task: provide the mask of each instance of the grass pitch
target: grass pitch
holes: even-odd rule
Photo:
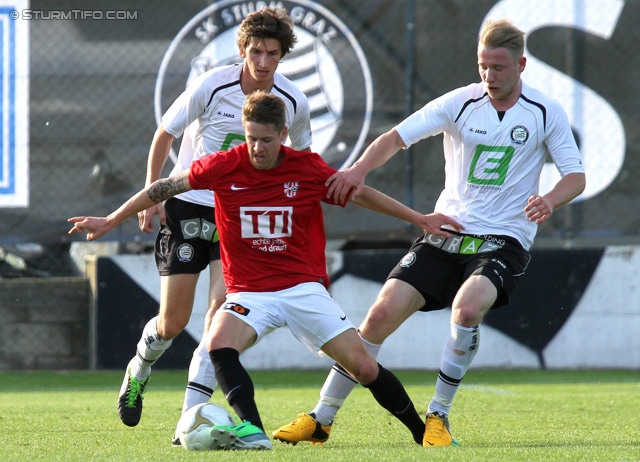
[[[353,392],[338,415],[328,442],[321,447],[303,443],[293,446],[275,441],[273,451],[192,452],[172,447],[170,443],[183,399],[186,371],[166,371],[154,370],[146,393],[142,421],[135,429],[124,426],[118,418],[115,404],[124,371],[22,372],[0,372],[0,422],[2,426],[0,452],[1,461],[199,461],[203,460],[266,461],[400,461],[423,460],[510,461],[640,461],[640,371],[473,371],[468,373],[457,395],[450,417],[453,435],[462,443],[461,447],[423,448],[413,443],[408,431],[377,404],[368,391],[358,386]],[[268,433],[295,418],[298,412],[309,411],[316,401],[327,371],[250,371],[256,385],[256,398]],[[422,414],[432,394],[436,373],[432,371],[396,371]],[[218,390],[211,401],[227,406]]]

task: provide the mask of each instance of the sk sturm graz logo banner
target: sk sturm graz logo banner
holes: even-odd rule
[[[214,67],[241,62],[236,44],[238,27],[247,15],[266,6],[278,6],[286,9],[293,20],[298,41],[291,53],[286,56],[277,70],[297,85],[306,95],[310,103],[313,138],[312,150],[320,154],[334,168],[346,167],[352,164],[361,152],[370,124],[373,101],[371,75],[365,56],[353,34],[340,19],[324,7],[310,0],[267,2],[245,2],[222,0],[204,9],[187,23],[173,40],[162,61],[156,84],[154,100],[156,122],[160,123],[162,115],[193,78]]]

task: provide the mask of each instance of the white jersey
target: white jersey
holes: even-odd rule
[[[524,209],[530,196],[538,193],[540,175],[548,154],[562,175],[584,172],[579,152],[567,116],[559,103],[523,83],[521,96],[516,104],[504,113],[501,121],[481,83],[476,83],[450,92],[430,102],[395,127],[407,147],[420,140],[440,133],[444,133],[445,186],[435,206],[435,211],[454,218],[464,226],[464,234],[497,234],[515,237],[527,251],[532,245],[538,226],[527,219]]]
[[[178,155],[178,160],[170,175],[188,169],[193,161],[219,151],[225,151],[245,141],[241,117],[246,95],[242,91],[240,83],[242,64],[215,68],[195,78],[162,117],[162,123],[166,132],[177,138],[183,136]],[[306,96],[289,79],[275,72],[272,93],[282,98],[286,107],[286,124],[293,149],[301,150],[311,146],[310,109]],[[211,191],[192,190],[175,197],[186,201],[208,206],[214,206],[214,196]]]

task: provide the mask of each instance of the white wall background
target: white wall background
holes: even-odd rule
[[[607,248],[581,300],[565,324],[543,351],[546,368],[640,368],[640,247],[618,246]],[[438,312],[417,313],[403,325],[386,341],[379,357],[380,363],[391,369],[438,369],[440,356],[449,328],[449,309]],[[316,358],[296,341],[285,327],[273,333],[243,355],[243,362],[248,369],[302,368],[327,369],[333,362],[328,358]],[[485,324],[481,329],[481,346],[472,367],[477,368],[539,368],[540,363],[536,352]],[[339,302],[354,324],[358,325],[375,299],[382,284],[347,275],[335,281],[331,289],[332,296]],[[157,301],[159,294],[159,279],[152,255],[115,255],[113,260]],[[186,331],[198,341],[203,329],[202,322],[207,304],[207,275],[199,282],[193,314]]]

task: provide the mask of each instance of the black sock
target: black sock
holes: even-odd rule
[[[415,442],[422,445],[425,425],[422,419],[416,410],[404,387],[394,374],[379,365],[379,373],[377,378],[372,382],[363,386],[369,389],[378,403],[404,424],[411,432]]]
[[[209,351],[209,355],[214,366],[215,375],[221,390],[224,394],[228,402],[242,421],[247,421],[265,431],[254,399],[254,387],[251,378],[239,360],[239,352],[232,348],[220,348]]]

